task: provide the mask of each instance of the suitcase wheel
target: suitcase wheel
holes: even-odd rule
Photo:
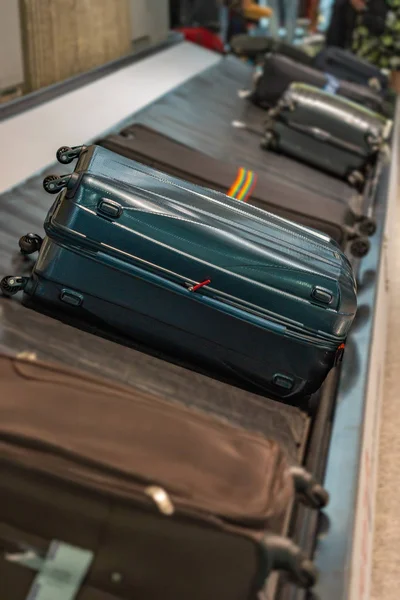
[[[127,139],[136,139],[136,136],[130,131],[128,130],[124,130],[120,132],[119,135]]]
[[[365,237],[359,237],[351,242],[350,250],[352,255],[357,258],[362,258],[366,256],[370,248],[370,244],[369,240]]]
[[[43,240],[38,234],[28,233],[20,238],[19,243],[21,254],[25,255],[29,255],[34,253],[40,250]]]
[[[318,572],[313,562],[306,558],[300,548],[294,542],[287,538],[279,536],[266,536],[264,544],[269,559],[270,571],[282,571],[287,573],[291,581],[300,587],[307,589],[313,587],[317,581],[318,577]]]
[[[278,137],[276,133],[272,131],[268,130],[265,133],[261,143],[261,147],[266,150],[274,150],[277,148],[278,144]]]
[[[382,136],[378,137],[372,133],[368,133],[366,136],[366,140],[370,147],[371,151],[377,153],[382,147],[384,143],[384,140]]]
[[[316,510],[320,510],[326,507],[329,503],[329,494],[325,488],[318,483],[314,483],[313,487],[308,491],[307,495],[304,495],[303,502],[305,504],[309,507]]]
[[[61,147],[57,150],[56,156],[58,161],[62,164],[67,164],[71,163],[74,159],[79,158],[80,154],[85,148],[85,146],[69,147],[65,146]]]
[[[301,587],[307,589],[312,588],[316,583],[318,579],[318,572],[315,566],[311,560],[307,559],[303,559],[300,565],[296,583]]]
[[[358,189],[362,188],[365,182],[365,178],[362,172],[357,170],[354,170],[348,174],[347,179],[348,183],[352,186],[357,188]]]
[[[6,276],[1,280],[0,284],[0,288],[2,292],[5,296],[12,296],[25,289],[28,279],[27,277]]]
[[[50,175],[44,178],[43,185],[45,191],[51,194],[56,194],[60,192],[63,188],[67,186],[69,181],[70,175],[64,176]]]
[[[369,237],[370,236],[374,235],[376,231],[376,220],[372,218],[366,217],[364,217],[361,221],[358,227],[361,234]]]
[[[290,470],[293,480],[296,492],[299,496],[299,499],[302,503],[310,508],[317,510],[321,510],[327,506],[329,502],[329,494],[315,479],[307,470],[301,467],[292,467]]]

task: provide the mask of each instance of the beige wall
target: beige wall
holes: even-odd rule
[[[22,60],[21,37],[19,19],[19,11],[18,0],[0,0],[0,91],[6,88],[22,83],[23,79],[23,65]]]
[[[21,43],[21,32],[18,0],[0,0],[0,90],[17,85],[23,82],[23,61]],[[131,6],[132,40],[147,38],[152,42],[157,42],[165,38],[169,27],[169,0],[130,0]]]

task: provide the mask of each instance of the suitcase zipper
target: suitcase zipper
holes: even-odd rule
[[[162,285],[167,281],[178,288],[184,288],[191,293],[198,292],[201,288],[206,288],[209,294],[197,294],[202,297],[203,302],[206,302],[217,308],[221,308],[225,311],[229,308],[234,315],[243,318],[239,311],[248,315],[255,325],[277,332],[283,335],[288,335],[307,340],[314,340],[318,339],[323,343],[336,349],[338,341],[337,337],[332,334],[326,334],[322,332],[316,336],[314,331],[306,328],[303,324],[288,319],[284,321],[266,310],[227,293],[214,288],[208,287],[212,280],[208,279],[201,282],[193,282],[192,284],[182,275],[140,258],[131,256],[134,258],[154,269],[155,272],[150,271],[144,271],[140,266],[134,265],[129,265],[134,269],[140,271],[140,276],[151,277],[152,279],[159,280]],[[164,278],[161,273],[170,274],[179,281]],[[287,292],[281,291],[280,293],[285,296],[292,295]],[[106,263],[110,256],[104,255]],[[113,259],[119,262],[120,258]],[[308,330],[311,335],[306,335]],[[305,299],[304,303],[309,303]],[[288,329],[290,326],[292,330]]]
[[[142,265],[146,265],[155,271],[154,276],[162,278],[160,274],[169,274],[184,284],[186,288],[190,279],[181,274],[162,266],[137,256],[104,243],[92,242],[94,246],[99,246],[109,252],[114,252],[120,255],[128,256]],[[233,300],[242,306],[247,305],[255,309],[260,313],[264,311],[267,316],[271,313],[256,305],[246,302],[228,293],[212,288],[207,288],[211,291],[219,295],[218,296],[227,298]],[[275,292],[282,296],[293,297],[293,294],[284,290],[273,288]],[[207,285],[212,281],[206,280],[207,283],[203,282],[193,282],[194,287],[198,289]],[[236,279],[248,279],[245,277],[235,273],[231,273]],[[270,288],[267,284],[260,283],[259,286],[263,288],[265,287]],[[134,268],[142,270],[140,266],[132,264]],[[308,303],[308,299],[298,299]],[[115,260],[121,261],[121,258],[115,257]],[[222,266],[219,270],[226,271]],[[297,325],[303,327],[303,324],[297,323]],[[290,321],[291,324],[296,324],[294,321]],[[173,283],[178,284],[177,282],[172,279]],[[185,255],[182,251],[178,253]],[[107,262],[108,255],[105,256]],[[57,240],[57,236],[53,238]],[[189,256],[192,258],[196,259],[195,257]],[[214,265],[208,265],[212,267]],[[189,291],[195,291],[194,289]]]
[[[189,284],[184,283],[187,287],[188,291],[193,292],[195,292],[211,283],[211,279],[207,279],[195,285]]]
[[[37,473],[45,476],[51,480],[70,482],[86,492],[91,491],[125,501],[131,502],[136,505],[143,506],[143,501],[147,499],[146,505],[155,507],[160,514],[166,517],[181,516],[200,521],[222,528],[226,525],[232,525],[240,528],[244,527],[250,529],[264,529],[268,517],[224,514],[215,512],[205,506],[201,506],[176,494],[172,500],[172,494],[163,487],[156,484],[146,486],[141,476],[123,477],[124,480],[131,484],[129,490],[123,489],[119,491],[118,486],[113,486],[102,489],[97,487],[98,482],[102,480],[103,471],[101,466],[95,465],[89,465],[73,456],[68,458],[70,464],[66,471],[61,474],[53,471],[49,472],[41,468],[37,469],[30,464],[26,465],[17,459],[7,458],[7,463],[13,468],[24,471],[28,469],[30,474]],[[24,438],[0,433],[1,442],[7,442],[12,446],[16,446],[20,449],[31,449],[49,452],[47,445],[38,441],[32,447]],[[83,475],[86,466],[95,467],[94,478],[90,479],[90,474]],[[74,466],[78,467],[78,477],[75,476]],[[62,452],[59,456],[56,452],[53,457],[64,457]],[[107,468],[104,474],[108,474]]]
[[[183,288],[190,293],[195,293],[204,287],[210,292],[215,294],[214,296],[202,294],[198,294],[203,300],[216,308],[222,308],[225,312],[228,306],[235,315],[243,319],[243,315],[237,315],[238,311],[245,313],[256,326],[285,335],[300,337],[306,340],[319,340],[324,347],[329,346],[330,349],[336,349],[338,340],[334,334],[319,332],[316,336],[314,331],[306,327],[301,323],[288,319],[284,320],[266,310],[227,293],[208,286],[211,280],[190,283],[190,279],[178,273],[146,260],[110,246],[106,244],[93,242],[94,247],[99,246],[109,252],[103,254],[100,249],[88,257],[106,264],[113,263],[113,268],[126,272],[128,266],[129,270],[139,271],[139,277],[150,278],[164,286],[167,281],[179,289]],[[147,265],[148,270],[144,271],[143,267],[136,264],[128,264],[119,257],[111,253],[128,256],[142,265]],[[61,241],[56,236],[52,236],[57,244],[71,251],[71,247],[65,246],[65,240]],[[76,245],[74,250],[80,254],[86,254],[86,249]],[[281,296],[293,296],[288,292],[277,290]],[[117,265],[122,262],[122,268]],[[302,302],[309,303],[304,298]],[[169,279],[164,275],[170,275]],[[73,234],[72,230],[67,230]]]

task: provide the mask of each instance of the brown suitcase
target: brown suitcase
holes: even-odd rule
[[[276,569],[286,570],[297,586],[310,587],[315,581],[314,566],[293,543],[279,535],[284,517],[293,499],[294,485],[285,457],[278,444],[191,410],[167,403],[137,390],[115,386],[109,382],[24,357],[17,358],[0,354],[0,375],[2,386],[0,405],[0,546],[3,550],[0,562],[0,597],[9,600],[24,600],[33,586],[38,588],[75,581],[76,591],[65,598],[83,600],[129,599],[142,600],[255,600],[269,573]],[[71,552],[80,557],[85,550],[86,566],[77,574],[84,561],[76,561],[72,570]]]

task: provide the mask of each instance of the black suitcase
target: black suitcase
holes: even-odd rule
[[[301,189],[294,183],[274,174],[258,173],[211,157],[198,151],[191,149],[152,129],[136,123],[122,131],[120,135],[112,135],[98,141],[97,143],[113,151],[182,179],[219,191],[280,216],[322,231],[334,239],[344,248],[351,241],[350,249],[353,255],[359,257],[365,255],[369,247],[369,241],[365,236],[372,235],[375,230],[375,220],[363,214],[363,197],[354,193],[352,206],[336,198]]]
[[[295,83],[291,85],[274,109],[270,109],[265,132],[264,144],[267,149],[278,150],[341,177],[356,187],[362,188],[391,132],[392,122],[379,115],[343,98],[329,94],[306,84]]]
[[[363,85],[367,86],[376,91],[383,94],[387,91],[389,84],[388,76],[377,67],[365,60],[354,55],[353,53],[337,47],[326,47],[315,58],[315,66],[322,71],[327,72],[341,79]]]
[[[237,201],[222,194],[177,179],[125,158],[98,146],[70,150],[60,149],[59,157],[65,165],[74,156],[80,156],[75,170],[70,176],[45,178],[44,187],[52,193],[60,192],[44,224],[47,236],[42,245],[36,237],[31,249],[41,251],[30,278],[8,276],[2,280],[1,289],[8,295],[24,290],[26,301],[42,302],[50,309],[71,312],[78,318],[94,319],[162,351],[184,357],[193,364],[206,368],[210,374],[219,373],[242,386],[295,402],[317,390],[341,354],[356,311],[356,286],[351,265],[336,243],[326,236]]]
[[[263,62],[265,55],[272,52],[281,54],[287,56],[292,59],[303,64],[312,66],[315,59],[300,48],[288,43],[271,37],[263,36],[254,36],[241,34],[233,37],[230,43],[233,53],[240,57],[247,58],[255,62]]]
[[[261,73],[255,79],[255,83],[251,98],[255,104],[263,108],[273,107],[292,83],[299,82],[308,84],[324,90],[330,93],[345,97],[355,102],[365,106],[377,112],[381,112],[383,108],[383,99],[378,93],[365,86],[337,79],[333,76],[322,72],[318,69],[297,62],[285,56],[278,54],[271,54],[266,57]]]

